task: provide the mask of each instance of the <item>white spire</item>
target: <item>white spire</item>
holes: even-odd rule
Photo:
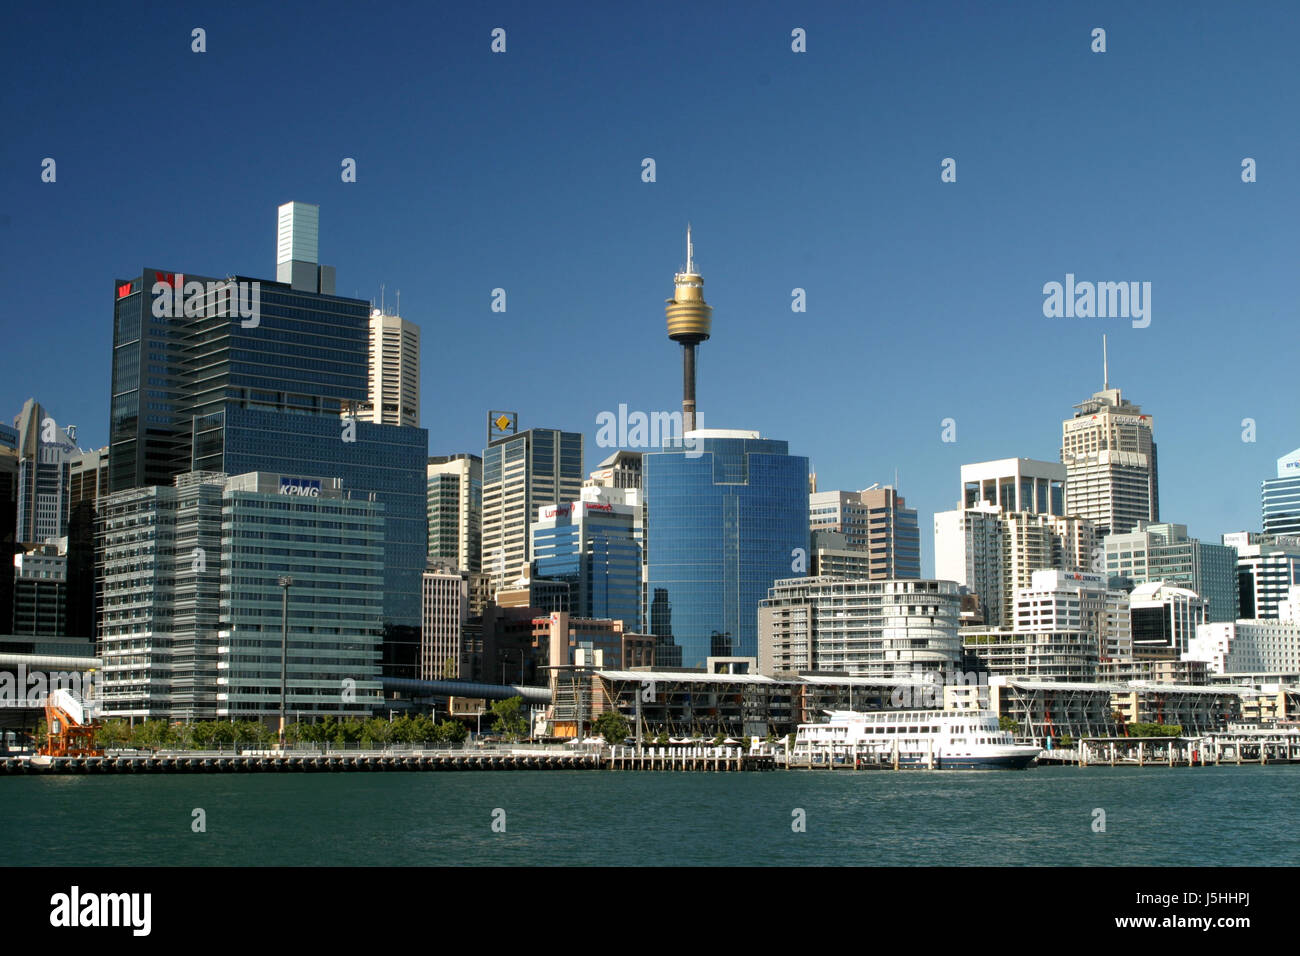
[[[1108,359],[1107,352],[1106,335],[1103,333],[1103,390],[1109,390],[1108,377]]]
[[[693,246],[691,234],[691,226],[688,221],[687,232],[687,255],[686,274],[693,274],[695,273],[693,258]]]

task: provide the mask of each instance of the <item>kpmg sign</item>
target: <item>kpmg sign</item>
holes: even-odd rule
[[[279,494],[309,497],[320,497],[322,484],[321,480],[285,477],[281,476],[279,486]]]

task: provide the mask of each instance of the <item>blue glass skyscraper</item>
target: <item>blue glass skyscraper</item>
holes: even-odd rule
[[[646,618],[661,640],[669,636],[680,649],[683,666],[700,666],[711,655],[757,656],[757,608],[775,581],[805,573],[809,535],[809,459],[788,454],[788,442],[761,438],[757,432],[708,429],[687,433],[687,445],[643,456],[643,487],[647,505],[646,528]]]
[[[531,525],[533,564],[537,577],[568,582],[574,617],[622,620],[625,633],[640,632],[642,551],[640,541],[638,491],[621,489],[584,489],[583,500],[539,509],[538,520]]]

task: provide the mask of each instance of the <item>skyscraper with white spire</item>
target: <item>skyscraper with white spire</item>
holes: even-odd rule
[[[1110,388],[1106,344],[1103,336],[1103,389],[1076,406],[1074,417],[1064,420],[1061,459],[1067,469],[1065,513],[1095,522],[1098,536],[1132,531],[1139,521],[1159,522],[1157,453],[1153,435],[1153,418],[1132,402],[1123,399],[1119,388]]]

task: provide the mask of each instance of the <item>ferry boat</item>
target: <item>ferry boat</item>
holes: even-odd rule
[[[1023,769],[1035,761],[1041,751],[1038,746],[1016,744],[1010,732],[1000,729],[996,714],[979,710],[891,710],[874,712],[828,711],[828,722],[799,725],[790,760],[794,765],[808,761],[853,766],[860,760],[876,765],[897,763],[898,767],[934,769]]]

